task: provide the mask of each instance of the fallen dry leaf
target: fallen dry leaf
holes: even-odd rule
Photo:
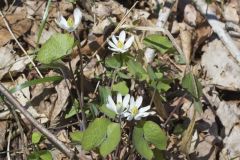
[[[203,48],[204,54],[202,55],[201,64],[203,67],[207,77],[205,78],[207,79],[209,84],[214,84],[222,88],[222,89],[231,90],[240,90],[240,85],[239,81],[240,77],[240,67],[229,54],[228,50],[224,47],[221,41],[217,39],[213,40],[215,41],[210,42]]]

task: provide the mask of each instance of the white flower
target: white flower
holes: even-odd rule
[[[116,113],[117,115],[122,116],[122,115],[126,110],[129,106],[130,95],[128,93],[122,100],[122,96],[119,92],[117,95],[117,104],[115,104],[111,96],[109,94],[108,99],[108,101],[106,105],[106,107]]]
[[[118,41],[115,35],[112,36],[112,41],[108,40],[108,45],[109,43],[110,47],[107,47],[111,50],[117,52],[123,53],[128,51],[128,50],[131,46],[134,40],[134,36],[131,36],[126,42],[125,44],[126,36],[126,35],[125,31],[121,31],[118,37]]]
[[[134,101],[134,97],[131,97],[130,101],[130,105],[128,111],[123,113],[123,116],[128,118],[126,119],[130,121],[133,119],[138,120],[139,120],[143,117],[147,117],[147,116],[155,114],[155,112],[154,111],[146,112],[150,109],[150,105],[149,105],[145,107],[140,108],[141,105],[143,100],[142,96],[138,97],[137,97],[136,101]]]
[[[70,16],[67,21],[60,13],[57,14],[59,14],[57,19],[55,20],[58,25],[63,29],[68,30],[66,31],[71,32],[75,30],[79,25],[81,21],[82,17],[82,13],[79,8],[78,8],[74,9],[74,11],[73,15],[74,21]]]

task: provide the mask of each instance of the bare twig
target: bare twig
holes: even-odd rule
[[[10,160],[11,160],[10,151],[10,147],[12,132],[12,124],[10,124],[10,126],[8,138],[7,151],[7,159]]]
[[[18,41],[16,37],[12,31],[7,21],[2,12],[1,10],[0,13],[0,14],[3,19],[4,22],[9,32],[18,45],[25,55],[26,55],[33,66],[34,68],[37,72],[42,79],[43,77],[41,73],[31,58],[26,51],[22,46],[19,41]]]
[[[27,158],[27,152],[26,154],[27,150],[26,147],[27,145],[24,140],[24,133],[22,125],[21,125],[19,117],[14,108],[12,105],[4,101],[10,111],[14,117],[15,121],[16,121],[18,128],[20,132],[21,140],[22,144],[20,144],[24,147],[22,147],[23,153],[23,158]]]
[[[9,103],[10,103],[20,111],[26,118],[27,119],[44,135],[46,136],[49,141],[53,143],[53,145],[54,145],[67,156],[71,159],[77,158],[74,152],[69,149],[50,132],[41,124],[23,107],[18,100],[17,101],[10,92],[0,83],[0,92],[5,96]]]
[[[232,39],[227,32],[226,32],[224,23],[223,23],[218,20],[215,12],[213,8],[212,10],[211,6],[208,7],[207,2],[206,4],[205,0],[195,0],[194,2],[197,8],[207,19],[209,24],[211,25],[212,29],[218,36],[225,46],[229,51],[231,54],[237,61],[240,65],[240,51],[237,47]]]

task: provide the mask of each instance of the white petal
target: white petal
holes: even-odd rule
[[[140,97],[137,97],[135,104],[138,109],[141,105],[143,100],[142,96],[138,96]]]
[[[77,9],[74,9],[74,14],[73,12],[74,18],[74,28],[76,29],[80,23],[82,18],[82,13],[79,8],[75,8]]]
[[[115,45],[119,44],[118,43],[118,40],[116,38],[114,34],[112,37],[112,40]]]
[[[153,115],[157,112],[154,111],[148,112],[150,115]]]
[[[54,21],[63,29],[68,30],[69,28],[69,27],[65,18],[61,15],[59,15],[58,19]]]
[[[130,121],[133,119],[133,115],[132,117],[131,115],[127,117],[127,120]]]
[[[117,47],[112,41],[108,40],[108,44],[113,48],[117,48]]]
[[[119,40],[123,43],[124,43],[126,38],[126,34],[124,30],[120,32],[119,36]]]
[[[108,99],[109,109],[112,108],[110,109],[116,113],[117,113],[117,111],[116,106],[111,96],[108,96]]]
[[[117,48],[114,48],[108,47],[108,49],[116,52],[121,52],[121,50]]]
[[[134,118],[135,120],[139,120],[143,117],[139,116],[135,116]]]
[[[150,109],[150,105],[139,109],[139,112],[142,113],[148,111]]]
[[[122,103],[122,97],[121,93],[118,93],[117,96],[117,103]]]
[[[134,97],[132,96],[131,95],[130,102],[130,109],[134,107],[135,105]]]
[[[142,118],[140,117],[146,117],[150,115],[150,113],[146,112],[142,113],[140,113],[135,116],[134,119],[136,119],[136,120],[140,118],[138,117]]]
[[[126,95],[125,96],[123,100],[123,107],[126,108],[129,106],[130,95],[128,94]]]
[[[125,112],[121,114],[125,117],[131,116],[130,115],[132,114],[128,112]]]
[[[124,49],[128,49],[132,44],[134,41],[134,36],[131,36],[124,45]]]

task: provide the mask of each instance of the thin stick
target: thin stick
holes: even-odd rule
[[[74,152],[69,149],[50,132],[31,115],[20,103],[2,84],[1,82],[0,85],[0,91],[12,105],[16,107],[29,121],[30,122],[44,135],[46,136],[49,141],[53,143],[53,145],[54,145],[67,156],[71,159],[77,158]]]
[[[7,21],[2,12],[3,11],[0,11],[0,15],[1,15],[6,26],[9,32],[18,45],[25,55],[26,55],[33,66],[34,68],[37,72],[42,79],[43,77],[41,73],[31,58],[26,51],[22,46],[19,41],[18,41],[16,37],[12,31]]]
[[[11,160],[10,151],[11,135],[12,137],[11,133],[12,135],[12,124],[10,124],[10,126],[8,138],[7,151],[7,159],[10,160]]]
[[[21,145],[23,146],[22,151],[23,149],[23,158],[27,158],[26,149],[27,151],[26,147],[27,145],[24,140],[24,133],[22,125],[21,125],[19,117],[12,105],[8,103],[5,101],[4,101],[10,111],[14,117],[15,121],[16,121],[18,128],[19,129],[22,143]]]

